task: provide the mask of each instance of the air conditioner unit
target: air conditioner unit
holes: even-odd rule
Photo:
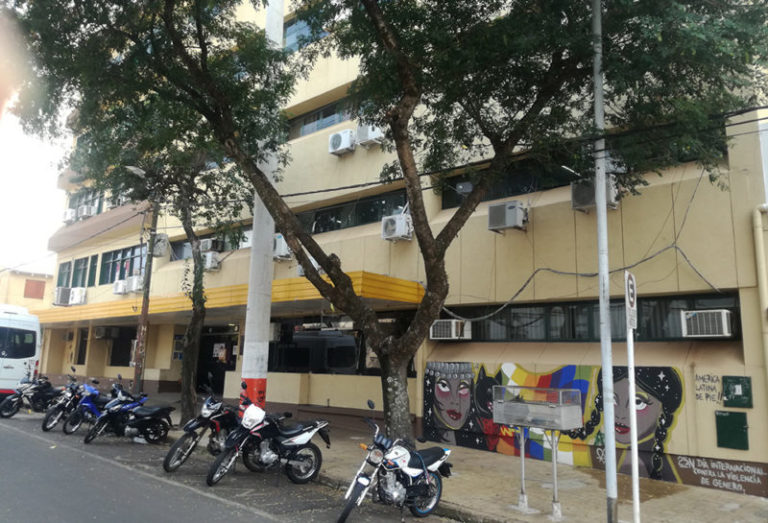
[[[325,272],[319,265],[312,256],[309,256],[310,261],[315,269],[321,274],[324,274]],[[305,272],[303,266],[299,263],[297,266],[297,272],[299,277],[305,277]]]
[[[334,133],[329,136],[329,153],[340,156],[354,151],[356,145],[355,140],[355,131],[348,129]]]
[[[82,305],[86,303],[86,293],[87,289],[84,287],[76,287],[72,288],[71,287],[69,303],[71,305]]]
[[[56,287],[54,297],[54,301],[53,305],[60,306],[68,306],[70,303],[70,293],[71,289],[68,287]]]
[[[382,129],[376,126],[360,124],[357,128],[357,133],[356,142],[362,146],[367,147],[376,144],[381,144],[384,139],[384,133]]]
[[[714,310],[686,310],[680,311],[681,318],[682,334],[683,338],[727,338],[733,335],[731,324],[731,311],[723,309],[716,309]]]
[[[77,217],[81,219],[84,218],[90,217],[96,214],[97,208],[96,206],[82,205],[77,208]]]
[[[595,190],[593,178],[584,180],[571,182],[571,193],[572,209],[579,210],[585,211],[595,207]],[[609,208],[613,209],[617,208],[619,194],[615,176],[611,175],[606,175],[606,203]]]
[[[281,324],[273,322],[269,324],[269,342],[275,342],[280,341],[281,335]]]
[[[511,201],[490,205],[488,209],[488,230],[497,231],[511,228],[525,230],[527,222],[527,211],[522,202],[515,200]]]
[[[92,330],[92,334],[94,339],[101,339],[105,338],[107,334],[107,330],[106,327],[102,326],[95,326]]]
[[[203,253],[203,262],[205,271],[216,271],[220,269],[220,265],[221,263],[217,252],[210,251]]]
[[[471,322],[467,321],[451,319],[439,320],[434,321],[430,328],[430,340],[471,340]]]
[[[223,249],[220,241],[216,239],[210,238],[200,239],[200,247],[201,251],[205,252],[212,251],[219,252]]]
[[[137,293],[142,292],[143,288],[143,281],[144,277],[141,275],[136,275],[127,277],[126,283],[127,291],[133,293]]]
[[[403,213],[384,217],[381,223],[382,227],[381,232],[382,239],[391,241],[406,240],[411,240],[413,231],[411,214],[407,213]]]
[[[163,257],[167,254],[169,246],[169,238],[167,234],[161,233],[155,235],[155,241],[152,253],[153,257]]]
[[[275,260],[282,261],[291,259],[291,252],[285,239],[282,234],[275,234],[273,238],[273,259]]]
[[[122,295],[127,294],[128,290],[127,289],[127,281],[123,279],[121,280],[115,280],[113,284],[113,294],[118,295]]]
[[[63,216],[63,220],[66,224],[70,224],[74,222],[75,221],[77,217],[77,213],[75,209],[73,209],[69,208],[64,211]]]

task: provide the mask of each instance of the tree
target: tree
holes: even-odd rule
[[[37,61],[36,69],[52,96],[41,103],[23,104],[29,123],[52,124],[58,107],[79,100],[108,105],[113,100],[154,94],[193,110],[204,118],[200,130],[212,136],[249,179],[310,280],[323,296],[359,324],[380,359],[387,431],[394,436],[411,436],[405,369],[442,309],[449,283],[444,263],[446,251],[489,187],[522,154],[546,165],[567,165],[589,176],[590,151],[584,136],[590,137],[591,15],[587,3],[559,0],[398,0],[316,0],[301,2],[311,27],[332,33],[325,42],[343,56],[361,56],[361,74],[353,89],[360,117],[387,125],[398,160],[383,171],[384,179],[403,178],[426,275],[426,291],[403,335],[383,332],[375,311],[356,295],[337,255],[327,255],[300,224],[258,164],[277,149],[283,136],[277,113],[293,78],[286,73],[284,52],[270,49],[259,29],[235,20],[235,2],[154,0],[140,4],[102,1],[18,0],[12,4]],[[616,0],[604,20],[605,62],[610,125],[618,131],[607,138],[614,163],[622,167],[622,184],[631,188],[644,171],[691,157],[701,159],[715,174],[725,141],[720,122],[729,112],[748,105],[755,69],[765,64],[765,10],[760,2],[726,1]],[[481,159],[484,167],[473,171],[474,188],[441,231],[432,233],[422,199],[421,172],[442,172]],[[310,254],[329,276],[324,281],[309,261]]]
[[[179,219],[191,248],[192,268],[186,273],[182,288],[191,301],[192,311],[182,341],[181,422],[196,416],[196,383],[201,334],[206,314],[204,284],[204,265],[197,229],[212,229],[219,235],[235,242],[240,241],[241,229],[238,225],[245,210],[252,206],[252,193],[248,190],[249,184],[236,165],[228,164],[216,142],[212,142],[196,131],[201,117],[182,106],[168,104],[161,98],[148,93],[138,104],[126,103],[110,106],[90,106],[87,111],[78,111],[69,123],[79,134],[77,146],[71,154],[69,165],[76,172],[83,173],[82,178],[92,181],[97,188],[108,191],[113,195],[124,195],[135,201],[151,201],[155,206],[153,212],[161,212]]]

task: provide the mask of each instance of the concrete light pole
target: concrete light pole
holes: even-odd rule
[[[245,394],[254,403],[264,408],[266,401],[266,388],[269,346],[269,324],[270,318],[272,282],[274,270],[272,255],[274,231],[274,221],[259,197],[255,195],[254,200],[252,238],[248,293],[243,348],[242,378],[247,386]],[[266,36],[274,46],[281,47],[283,36],[283,0],[269,0],[266,12]],[[266,175],[270,177],[275,166],[261,166]]]

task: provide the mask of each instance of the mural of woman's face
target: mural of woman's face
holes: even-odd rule
[[[638,441],[642,441],[649,436],[654,434],[659,416],[662,411],[662,404],[657,398],[636,387],[635,401],[637,417],[637,425]],[[630,413],[629,382],[626,377],[614,383],[615,426],[616,442],[623,444],[630,444]]]
[[[450,429],[455,430],[459,429],[463,426],[467,419],[470,407],[470,391],[471,383],[469,379],[442,377],[438,376],[435,383],[434,398],[435,415],[444,425]]]

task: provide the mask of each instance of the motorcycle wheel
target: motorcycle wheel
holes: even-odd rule
[[[171,447],[165,457],[163,463],[163,467],[166,472],[173,472],[179,468],[188,458],[192,454],[199,440],[196,433],[192,432],[187,432],[180,437]]]
[[[420,496],[415,498],[409,508],[412,514],[416,517],[426,517],[434,511],[438,504],[441,497],[442,489],[441,477],[435,472],[430,472],[429,494],[425,496]]]
[[[213,456],[219,455],[224,448],[224,445],[229,434],[229,430],[225,428],[221,428],[217,434],[213,431],[209,434],[209,438],[207,448],[208,452]]]
[[[244,450],[243,448],[242,459],[247,469],[253,472],[264,472],[268,467],[261,462],[261,457],[260,446],[258,443],[249,445]]]
[[[21,398],[14,394],[7,397],[0,403],[0,418],[9,418],[16,414],[20,410],[21,402]]]
[[[168,423],[164,420],[154,420],[145,426],[140,432],[148,443],[155,444],[162,442],[167,438],[169,427]]]
[[[312,443],[308,443],[292,452],[288,459],[291,461],[300,461],[303,463],[294,465],[289,463],[286,467],[286,473],[291,481],[297,484],[304,484],[314,479],[319,473],[322,462],[322,454],[319,448]]]
[[[83,422],[83,415],[81,411],[77,409],[70,414],[65,421],[62,428],[64,433],[68,435],[72,434],[78,430]]]
[[[353,488],[351,493],[349,497],[346,501],[344,508],[341,513],[337,519],[337,523],[344,523],[353,509],[358,505],[358,501],[362,495],[365,487],[359,483],[355,478]]]
[[[42,422],[42,430],[45,432],[52,430],[59,422],[64,416],[64,406],[57,405],[47,410]]]
[[[229,471],[233,469],[237,458],[237,452],[235,448],[229,448],[218,455],[209,469],[206,479],[206,483],[210,486],[217,484]]]
[[[91,442],[94,439],[103,431],[106,426],[107,421],[104,419],[100,419],[96,421],[96,422],[89,430],[84,439],[84,443],[87,444]]]

